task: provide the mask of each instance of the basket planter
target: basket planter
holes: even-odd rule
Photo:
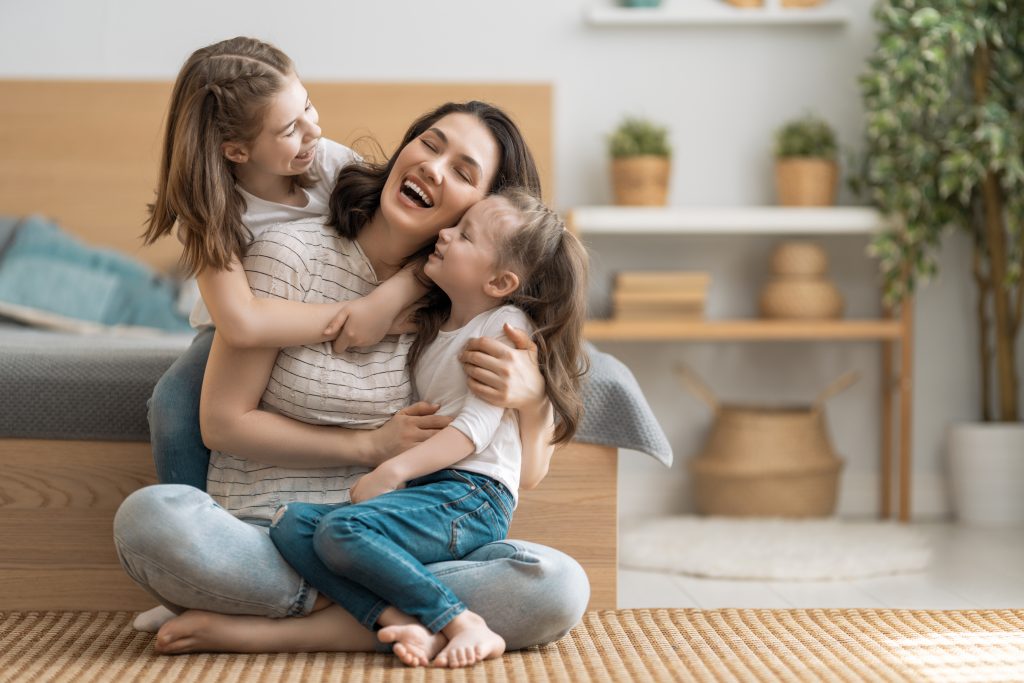
[[[667,204],[670,163],[668,156],[643,156],[616,158],[612,160],[612,175],[615,203],[619,205],[648,206],[663,206]]]
[[[792,157],[776,159],[776,181],[779,204],[783,206],[830,206],[835,204],[837,189],[838,167],[835,161],[808,157]]]
[[[681,368],[684,383],[711,406],[715,413],[715,420],[701,453],[689,462],[696,509],[701,514],[733,516],[821,517],[831,515],[835,508],[842,462],[834,452],[824,418],[824,400],[853,383],[857,377],[850,372],[832,384],[809,406],[785,407],[767,407],[720,404],[707,387],[685,368]]]

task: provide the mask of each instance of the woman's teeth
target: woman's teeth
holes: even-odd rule
[[[425,207],[432,207],[433,203],[423,189],[411,181],[407,179],[403,184],[403,191],[406,191],[406,194],[416,197],[422,202]]]

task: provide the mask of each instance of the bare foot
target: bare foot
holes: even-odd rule
[[[166,622],[158,631],[154,646],[156,652],[162,654],[176,654],[207,651],[239,651],[233,647],[239,645],[238,631],[233,627],[233,621],[240,618],[198,610],[189,610]]]
[[[242,653],[340,651],[373,651],[377,641],[375,634],[365,628],[340,606],[332,605],[309,616],[275,619],[256,616],[227,615],[197,610],[190,610],[164,624],[159,631],[154,645],[156,652],[163,654],[178,654],[192,652],[237,652]]]
[[[484,660],[499,657],[505,651],[505,641],[497,634],[490,630],[482,617],[467,610],[455,617],[442,631],[450,640],[433,661],[433,666],[453,668],[469,666]]]
[[[433,634],[421,624],[416,622],[406,624],[389,626],[381,629],[378,633],[378,639],[385,643],[394,643],[393,652],[406,666],[427,666],[447,642],[447,638],[441,633]]]

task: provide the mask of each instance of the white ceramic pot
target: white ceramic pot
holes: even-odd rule
[[[952,501],[958,520],[967,524],[982,526],[1024,526],[1024,423],[958,423],[948,429],[948,450],[950,469]]]

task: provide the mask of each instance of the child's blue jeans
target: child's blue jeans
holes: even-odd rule
[[[200,396],[204,374],[214,335],[214,327],[199,330],[188,349],[167,369],[154,388],[153,395],[147,403],[151,443],[158,481],[163,484],[186,484],[205,491],[210,454],[202,439],[199,417]]]
[[[346,609],[366,627],[373,629],[383,609],[391,605],[420,621],[429,631],[437,633],[467,606],[423,564],[460,559],[483,545],[505,538],[515,502],[507,488],[487,476],[465,471],[448,469],[410,481],[405,488],[353,505],[288,504],[276,516],[270,530],[271,539],[292,567],[321,592]]]

